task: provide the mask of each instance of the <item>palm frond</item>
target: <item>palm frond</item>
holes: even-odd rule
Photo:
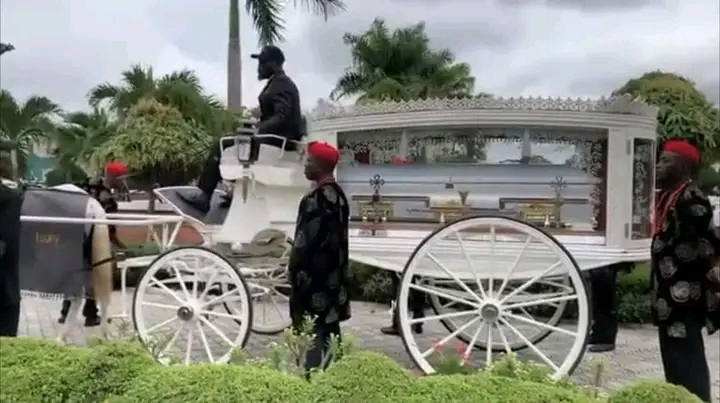
[[[306,11],[310,12],[315,15],[321,16],[327,21],[328,18],[346,10],[346,6],[342,0],[294,0],[294,6],[299,7]]]
[[[254,27],[258,33],[259,40],[258,41],[260,46],[275,44],[284,40],[282,33],[285,21],[281,16],[284,4],[281,0],[245,0],[245,9],[251,18]]]
[[[90,89],[87,95],[89,105],[95,108],[99,107],[102,102],[107,101],[110,103],[110,107],[114,109],[117,106],[115,101],[118,95],[121,91],[121,88],[106,82],[107,83],[100,84]]]

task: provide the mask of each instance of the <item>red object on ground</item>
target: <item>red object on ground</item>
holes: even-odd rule
[[[391,163],[393,165],[405,165],[413,163],[411,159],[395,156],[394,156],[393,158],[392,156]]]

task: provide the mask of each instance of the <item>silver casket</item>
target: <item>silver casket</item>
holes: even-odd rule
[[[30,221],[24,219],[21,226],[20,243],[20,287],[24,294],[38,295],[44,298],[59,298],[63,296],[82,296],[82,290],[88,283],[90,272],[84,246],[88,239],[86,235],[87,224],[63,223],[43,221]],[[54,218],[60,217],[81,219],[86,217],[90,196],[84,193],[53,189],[27,189],[24,194],[21,213],[24,218],[28,216]]]

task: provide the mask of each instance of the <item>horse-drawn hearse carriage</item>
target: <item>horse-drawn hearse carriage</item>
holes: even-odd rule
[[[410,356],[422,371],[432,374],[436,362],[433,354],[440,346],[460,339],[466,365],[488,365],[498,353],[525,350],[534,360],[546,363],[557,377],[571,373],[584,355],[591,319],[585,271],[621,262],[641,262],[649,260],[656,138],[656,109],[625,96],[595,101],[524,98],[509,99],[428,100],[361,105],[345,110],[319,111],[310,124],[307,141],[322,140],[339,146],[342,156],[336,175],[352,201],[350,260],[394,272],[401,277],[396,306],[402,338]],[[261,144],[255,159],[250,156],[250,135],[234,135],[220,141],[233,143],[222,153],[221,168],[223,179],[234,184],[232,207],[224,210],[216,200],[207,216],[199,214],[177,196],[191,187],[156,188],[158,198],[174,208],[178,217],[109,216],[103,223],[165,226],[164,235],[155,237],[165,251],[150,260],[132,298],[132,319],[140,340],[148,343],[159,334],[167,335],[165,351],[179,350],[181,361],[227,362],[234,348],[243,347],[251,331],[274,334],[288,326],[285,267],[296,220],[297,203],[310,186],[303,176],[303,154]],[[196,227],[206,241],[203,246],[172,247],[181,221]],[[408,305],[412,293],[426,296],[433,311],[421,318],[410,315]],[[89,222],[84,219],[23,217],[25,221]],[[259,320],[266,310],[277,313],[273,322]],[[423,334],[411,331],[416,323],[426,323]]]

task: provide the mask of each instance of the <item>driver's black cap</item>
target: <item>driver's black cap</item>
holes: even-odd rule
[[[271,61],[282,65],[285,61],[285,57],[283,52],[277,47],[272,45],[267,45],[269,46],[264,46],[259,54],[252,54],[251,57],[257,59],[261,62],[266,62]]]

